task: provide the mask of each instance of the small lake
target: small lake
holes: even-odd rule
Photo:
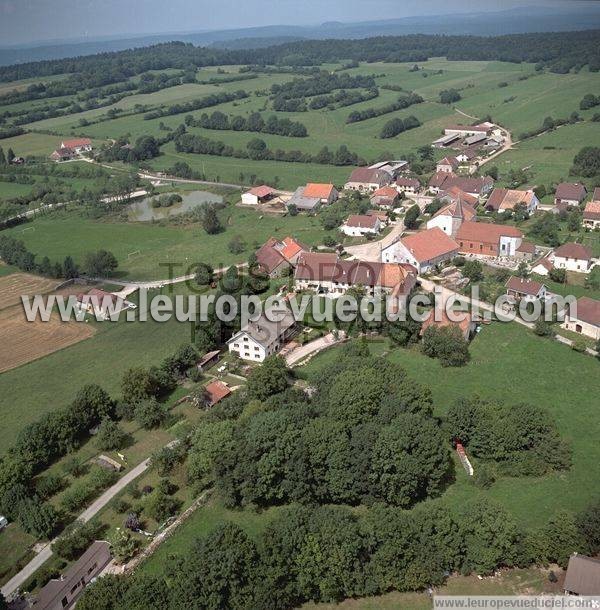
[[[144,221],[159,220],[184,213],[204,204],[218,203],[222,202],[222,197],[213,193],[202,191],[192,191],[188,192],[177,193],[182,197],[182,202],[173,205],[169,207],[160,207],[156,208],[152,207],[152,201],[159,196],[148,197],[136,201],[128,205],[128,212],[129,220],[134,221]],[[160,195],[169,195],[172,193],[162,193]]]

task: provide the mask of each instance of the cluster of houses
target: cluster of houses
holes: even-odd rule
[[[92,141],[88,138],[74,138],[76,139],[65,140],[61,142],[59,147],[51,153],[50,158],[56,162],[67,161],[73,159],[86,152],[92,151]]]

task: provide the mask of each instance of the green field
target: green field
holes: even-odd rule
[[[548,339],[540,338],[519,325],[495,323],[484,328],[471,345],[471,362],[463,368],[442,368],[436,360],[429,359],[416,350],[395,349],[387,357],[403,366],[412,378],[431,388],[437,413],[442,415],[454,401],[461,397],[477,395],[516,404],[528,402],[548,410],[555,419],[562,435],[573,445],[573,465],[569,471],[538,478],[501,478],[487,492],[474,487],[461,469],[457,473],[457,481],[444,493],[443,500],[458,509],[466,499],[476,495],[486,495],[505,505],[525,526],[539,526],[560,508],[579,512],[597,493],[597,482],[600,478],[600,446],[597,441],[600,431],[597,398],[600,394],[599,363],[591,357],[576,353],[563,345]],[[305,367],[303,373],[308,375],[336,357],[336,350],[332,349],[316,357]],[[375,343],[376,351],[382,351],[382,343]]]
[[[301,215],[293,217],[284,217],[276,215],[261,215],[255,210],[230,206],[219,212],[224,230],[216,235],[208,235],[199,224],[186,225],[162,224],[147,222],[128,223],[97,220],[82,217],[77,210],[57,211],[25,225],[19,225],[6,231],[13,236],[24,241],[27,247],[40,257],[47,256],[54,261],[62,261],[68,253],[77,261],[81,262],[86,252],[104,248],[113,252],[119,263],[118,276],[134,279],[159,279],[168,276],[168,271],[160,264],[177,263],[176,276],[190,273],[190,265],[205,261],[216,267],[246,260],[248,255],[271,236],[283,237],[291,235],[310,245],[323,243],[324,231],[318,218]],[[229,251],[228,244],[234,235],[240,235],[248,246],[244,253],[235,255]]]

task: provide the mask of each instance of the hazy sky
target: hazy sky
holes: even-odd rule
[[[526,5],[541,5],[577,8],[598,0],[520,0],[421,0],[416,2],[412,0],[0,0],[0,46],[26,42],[74,38],[191,31],[207,29],[224,29],[279,24],[315,24],[331,20],[346,22],[454,12],[497,10]]]

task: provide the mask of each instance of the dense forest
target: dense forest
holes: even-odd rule
[[[347,40],[304,40],[261,49],[231,50],[197,47],[179,41],[123,51],[64,59],[25,63],[0,68],[0,82],[62,74],[82,74],[81,78],[87,86],[101,86],[121,81],[150,70],[163,70],[170,67],[188,71],[192,66],[255,64],[262,65],[309,66],[341,60],[399,62],[420,62],[436,56],[444,56],[451,60],[488,60],[535,63],[561,74],[588,65],[591,71],[600,71],[600,29],[587,31],[509,35],[493,37],[424,35],[394,36]]]

